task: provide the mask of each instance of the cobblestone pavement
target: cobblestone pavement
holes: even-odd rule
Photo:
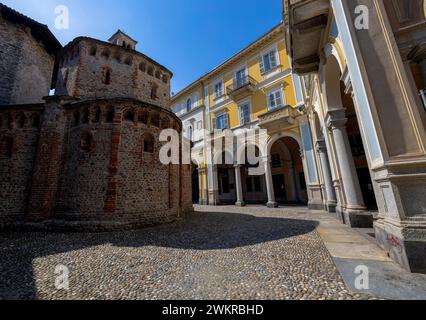
[[[235,209],[231,207],[197,207],[198,212],[174,224],[137,231],[95,234],[15,233],[0,234],[0,299],[227,299],[360,299],[369,297],[350,293],[338,273],[330,256],[316,230],[318,213],[313,214],[299,208],[270,210],[262,208]],[[69,291],[55,289],[55,268],[58,264],[69,267]]]

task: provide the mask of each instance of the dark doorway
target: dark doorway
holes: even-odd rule
[[[358,171],[357,172],[365,204],[368,210],[376,211],[379,209],[378,208],[374,192],[373,184],[371,178],[370,173],[368,168],[360,168],[356,170]]]
[[[273,175],[273,181],[275,196],[276,200],[278,203],[282,203],[287,202],[287,194],[285,186],[285,179],[284,175],[280,174],[278,175]]]
[[[193,204],[198,204],[200,199],[199,189],[199,181],[198,170],[195,166],[192,171],[192,194]]]

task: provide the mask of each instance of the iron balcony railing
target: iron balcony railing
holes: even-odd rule
[[[255,79],[248,75],[241,78],[235,79],[234,78],[233,84],[227,87],[228,94],[232,94],[234,92],[247,86],[252,86],[252,87],[256,86],[257,82]]]

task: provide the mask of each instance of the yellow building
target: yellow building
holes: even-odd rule
[[[309,126],[306,119],[299,110],[303,105],[303,95],[300,79],[292,73],[291,65],[285,43],[283,24],[279,24],[257,40],[205,75],[188,86],[172,98],[172,110],[182,119],[187,136],[193,143],[192,154],[196,168],[194,172],[194,201],[203,204],[227,204],[264,203],[271,207],[275,207],[280,203],[309,203],[311,207],[322,206],[321,191],[319,187]],[[247,136],[248,144],[255,144],[263,173],[259,175],[249,175],[249,163],[237,163],[238,157],[245,153],[246,146],[232,145],[230,149],[225,150],[222,130],[228,129],[235,133],[248,130]]]

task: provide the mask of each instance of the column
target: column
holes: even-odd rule
[[[336,154],[340,171],[346,203],[344,207],[349,211],[366,211],[358,178],[346,129],[347,118],[345,116],[345,111],[343,108],[335,111],[329,111],[326,118],[328,128],[331,130],[336,152]]]
[[[242,165],[235,165],[235,173],[236,185],[237,197],[237,201],[235,205],[240,207],[245,206],[245,201],[244,203],[242,184],[241,175],[241,171]]]
[[[274,208],[278,207],[278,205],[276,201],[275,196],[273,181],[271,169],[271,160],[267,157],[263,159],[263,160],[265,171],[265,177],[267,189],[268,200],[267,207],[270,208]]]
[[[331,176],[331,170],[327,154],[327,150],[325,140],[318,140],[316,146],[317,152],[319,156],[322,170],[323,174],[325,190],[325,204],[328,212],[335,212],[337,203],[337,200]]]
[[[212,165],[208,167],[211,169],[212,178],[211,185],[209,192],[209,197],[208,195],[209,201],[209,205],[215,206],[219,204],[218,193],[218,169],[217,165]]]
[[[203,205],[203,185],[202,181],[203,171],[199,166],[198,171],[199,188],[199,204],[202,205]]]
[[[243,184],[241,181],[241,171],[242,165],[237,164],[237,165],[234,166],[235,170],[235,185],[237,189],[237,201],[235,204],[236,206],[243,207],[246,205],[244,201],[243,192]]]
[[[203,174],[203,180],[204,192],[203,205],[207,205],[208,203],[208,193],[207,176],[207,169],[204,169]]]
[[[296,182],[296,177],[294,165],[292,161],[291,162],[287,162],[288,172],[288,178],[289,184],[290,190],[289,188],[290,194],[290,199],[288,200],[295,202],[299,201],[298,190],[297,192],[298,188]]]

